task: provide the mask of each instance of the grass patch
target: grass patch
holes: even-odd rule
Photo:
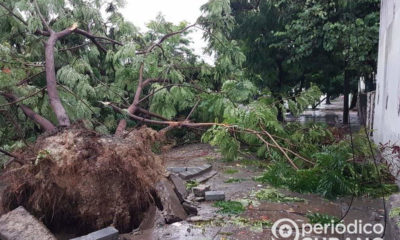
[[[234,174],[239,172],[239,170],[235,169],[227,169],[223,172],[226,174]]]
[[[306,214],[306,216],[311,224],[329,224],[333,222],[335,223],[339,222],[340,218],[339,220],[337,217],[326,214],[316,213],[315,213],[310,212]]]
[[[186,182],[186,188],[187,190],[191,190],[193,188],[198,186],[200,184],[196,181],[194,180],[190,180]]]
[[[262,189],[255,192],[254,195],[258,200],[260,200],[272,202],[304,202],[305,200],[301,198],[295,197],[290,197],[283,194],[279,192],[275,189],[271,188],[267,189]]]
[[[214,206],[219,208],[218,213],[231,214],[239,214],[243,212],[244,212],[245,208],[244,207],[240,202],[232,201],[216,201],[218,202],[214,203]]]
[[[230,177],[229,179],[224,181],[224,183],[239,183],[246,180],[247,179],[238,178],[234,178]]]
[[[389,214],[389,216],[393,218],[396,217],[400,217],[400,207],[398,207],[391,209],[391,210]]]

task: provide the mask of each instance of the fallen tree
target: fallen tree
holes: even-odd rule
[[[113,3],[107,5],[107,22],[100,15],[101,1],[69,2],[71,9],[53,2],[38,2],[34,1],[17,4],[9,0],[0,4],[5,24],[4,37],[6,44],[1,44],[0,55],[5,63],[2,67],[0,95],[1,130],[6,137],[1,140],[6,152],[22,146],[15,139],[32,138],[18,158],[24,163],[7,170],[3,175],[10,184],[3,207],[9,210],[20,204],[44,219],[49,226],[66,221],[83,222],[88,230],[114,224],[126,232],[137,226],[141,218],[140,214],[157,202],[153,187],[161,170],[156,156],[150,152],[153,136],[164,136],[168,131],[178,128],[201,128],[204,132],[202,140],[218,146],[227,160],[235,160],[244,155],[246,151],[256,152],[259,157],[274,164],[277,175],[266,175],[265,180],[284,179],[286,174],[297,176],[281,183],[308,181],[314,171],[319,171],[318,177],[331,176],[327,181],[331,190],[320,193],[328,197],[351,193],[348,187],[356,174],[347,175],[339,181],[330,181],[352,169],[345,165],[338,171],[330,172],[336,168],[320,168],[325,162],[321,154],[329,144],[335,143],[329,130],[317,125],[305,127],[295,124],[282,124],[277,117],[287,112],[297,115],[319,100],[321,93],[316,86],[310,85],[303,91],[278,97],[267,89],[257,89],[241,65],[245,60],[237,42],[230,40],[230,29],[234,23],[230,15],[229,1],[220,0],[212,1],[202,7],[204,14],[195,24],[182,23],[177,26],[167,22],[161,17],[149,24],[150,31],[142,34],[131,24],[125,22]],[[200,28],[209,42],[208,51],[216,53],[216,60],[213,66],[198,60],[188,47],[187,32],[195,28]],[[84,119],[86,127],[77,129],[70,125],[79,119]],[[146,124],[159,131],[136,129]],[[354,158],[346,151],[341,162]],[[327,185],[314,183],[312,191]],[[13,129],[20,129],[20,136],[15,135]],[[342,182],[346,187],[337,190]],[[78,26],[87,26],[85,31]],[[120,208],[113,206],[115,201]]]

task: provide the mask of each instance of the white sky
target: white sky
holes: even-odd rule
[[[121,11],[124,17],[142,30],[146,30],[146,25],[149,21],[154,20],[159,13],[163,15],[167,21],[177,24],[182,21],[186,21],[193,24],[201,14],[200,7],[209,0],[126,0],[126,5]],[[203,49],[206,45],[205,41],[202,38],[202,32],[197,29],[193,29],[193,33],[189,35],[192,40],[191,48],[193,48],[195,53],[198,55],[208,63],[213,63],[212,57],[203,54]]]

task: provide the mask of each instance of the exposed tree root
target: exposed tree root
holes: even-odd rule
[[[144,128],[132,131],[123,138],[106,137],[78,126],[74,126],[59,132],[52,136],[40,137],[34,146],[34,152],[26,151],[19,154],[21,158],[34,160],[32,162],[16,168],[7,170],[0,178],[7,186],[2,196],[2,206],[5,211],[9,211],[21,205],[45,223],[51,230],[56,231],[61,228],[83,233],[98,229],[112,224],[122,232],[126,232],[138,227],[147,209],[152,205],[160,205],[154,185],[163,178],[163,170],[160,158],[151,151],[152,144],[159,139],[160,134],[152,129]]]

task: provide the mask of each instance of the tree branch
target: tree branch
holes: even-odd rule
[[[52,30],[49,26],[45,19],[41,13],[38,5],[36,0],[33,0],[34,6],[35,4],[36,11],[38,15],[42,22],[42,23],[45,27],[47,31],[51,33],[52,31]]]
[[[149,111],[140,107],[137,107],[137,110],[151,117],[154,117],[165,121],[169,121],[170,120],[160,115]]]
[[[200,100],[199,98],[193,107],[190,112],[187,116],[185,120],[186,121],[188,121],[191,116],[197,107],[200,101]]]
[[[30,94],[27,96],[17,99],[14,100],[8,103],[1,105],[0,106],[1,107],[3,107],[13,105],[23,101],[32,97],[36,95],[46,89],[46,87],[44,87],[42,88],[31,94]],[[6,97],[7,98],[4,94],[5,94],[7,93],[0,92],[0,94]],[[8,97],[9,99],[9,96]]]
[[[23,79],[16,84],[16,86],[20,86],[29,82],[34,78],[38,76],[43,73],[45,73],[45,71],[40,71],[42,72],[39,72],[35,74],[24,79]]]
[[[23,104],[19,104],[19,106],[26,116],[32,120],[36,123],[45,131],[51,131],[55,129],[55,127],[50,121],[43,117],[38,114],[25,105]],[[8,101],[14,102],[17,101],[18,98],[14,95],[10,93],[8,93],[0,92],[1,95],[5,97]]]
[[[0,2],[0,6],[1,6],[13,16],[16,18],[25,25],[27,26],[28,25],[26,21],[21,17],[16,14],[2,2]]]
[[[192,24],[180,30],[175,32],[169,33],[163,36],[158,42],[151,45],[147,50],[143,51],[139,51],[138,54],[146,54],[152,51],[155,47],[160,46],[162,45],[160,44],[170,37],[174,36],[175,35],[180,34],[195,26],[196,26],[196,24]]]

